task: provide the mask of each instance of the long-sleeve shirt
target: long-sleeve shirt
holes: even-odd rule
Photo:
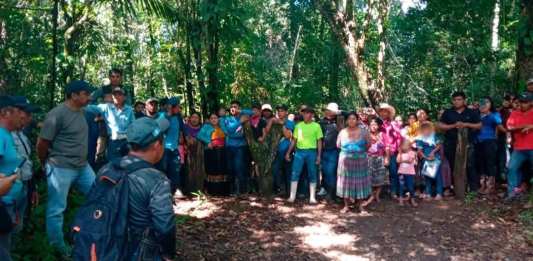
[[[133,121],[135,119],[134,114],[133,108],[128,105],[124,105],[122,109],[118,109],[114,104],[104,103],[105,104],[94,105],[90,105],[85,109],[95,111],[103,117],[106,123],[107,128],[111,138],[113,140],[126,138],[126,131],[128,127]]]
[[[250,110],[242,110],[240,114],[235,116],[232,115],[221,118],[220,122],[220,126],[224,133],[226,137],[226,146],[231,147],[237,147],[246,146],[247,144],[244,134],[243,127],[240,120],[241,115],[251,115],[254,113]]]
[[[384,144],[386,148],[388,148],[390,153],[393,154],[397,152],[398,152],[399,147],[402,140],[401,131],[395,124],[393,124],[389,121],[383,121],[383,129],[382,133],[383,143]]]

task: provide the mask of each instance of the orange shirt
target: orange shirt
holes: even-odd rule
[[[533,125],[533,108],[531,108],[525,112],[518,110],[513,110],[507,122],[507,128],[522,126],[523,125]],[[513,149],[520,150],[533,150],[533,130],[531,130],[527,133],[524,133],[520,130],[512,132],[514,141]]]
[[[224,141],[225,137],[224,133],[220,127],[216,127],[214,131],[212,132],[211,137],[212,145],[215,147],[223,147],[224,145]]]

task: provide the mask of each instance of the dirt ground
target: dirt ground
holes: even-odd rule
[[[468,203],[452,199],[447,199],[440,202],[423,202],[416,208],[409,206],[401,206],[390,200],[383,200],[370,206],[368,215],[355,212],[340,214],[340,205],[322,203],[312,206],[301,200],[294,204],[288,204],[280,198],[269,201],[255,197],[249,197],[244,199],[228,198],[212,198],[201,200],[188,200],[180,201],[175,210],[180,217],[177,225],[180,258],[184,260],[398,260],[533,260],[533,245],[527,239],[523,226],[518,223],[513,209],[485,200],[474,200]]]

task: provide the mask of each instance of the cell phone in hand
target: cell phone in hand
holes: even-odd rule
[[[20,170],[25,163],[26,161],[25,157],[21,162],[15,169],[12,174],[16,174],[17,175],[17,179],[22,179],[22,175]]]

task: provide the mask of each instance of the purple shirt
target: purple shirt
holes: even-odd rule
[[[188,136],[192,136],[190,137],[196,138],[201,128],[201,126],[197,127],[196,128],[191,126],[188,124],[186,124],[185,127],[185,134]]]

